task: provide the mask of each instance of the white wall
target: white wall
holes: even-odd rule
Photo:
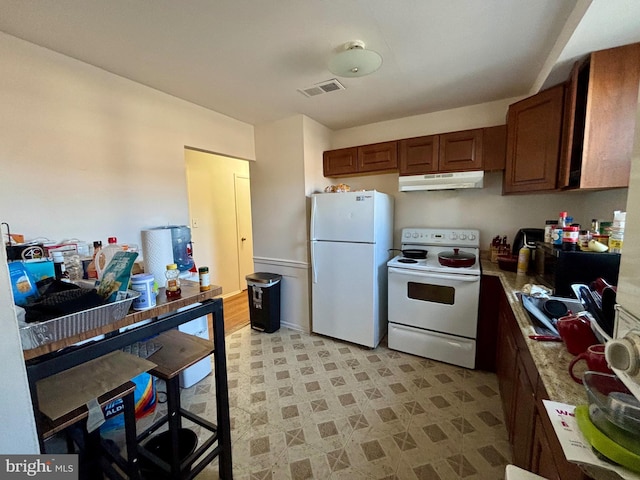
[[[252,126],[108,73],[100,69],[0,33],[0,56],[2,68],[0,81],[0,220],[11,224],[13,233],[23,233],[28,238],[44,236],[54,239],[77,237],[89,241],[115,236],[123,243],[140,243],[139,231],[147,226],[189,223],[183,147],[189,146],[240,158],[255,159],[253,131]],[[0,453],[34,453],[37,448],[30,401],[27,393],[15,315],[9,305],[10,286],[3,253],[0,257],[0,325],[2,329],[0,411],[3,432],[12,432],[11,436],[0,434]]]
[[[148,226],[189,223],[184,158],[184,145],[247,159],[255,158],[252,126],[108,73],[102,70],[4,34],[0,34],[0,54],[3,72],[0,76],[0,102],[2,109],[0,120],[0,219],[10,223],[13,232],[25,234],[29,238],[45,236],[55,240],[75,237],[90,241],[115,236],[123,243],[140,243],[139,231]]]
[[[314,186],[319,181],[317,157],[322,158],[322,151],[328,148],[328,129],[300,114],[283,120],[256,127],[256,152],[258,161],[250,165],[251,175],[253,230],[254,238],[254,261],[256,270],[282,274],[281,293],[281,325],[310,332],[308,241],[306,182]]]
[[[296,115],[283,120],[255,127],[255,139],[257,162],[250,164],[252,199],[252,212],[254,240],[254,256],[307,262],[307,234],[305,226],[306,210],[305,192],[303,115]]]
[[[197,228],[191,223],[191,231],[195,261],[197,266],[208,266],[212,283],[222,287],[224,296],[242,291],[238,263],[238,242],[235,201],[235,174],[249,179],[249,162],[193,150],[185,149],[185,155],[190,215],[192,221],[197,220]]]
[[[418,115],[341,130],[333,133],[332,138],[332,149],[421,136],[505,124],[508,105],[517,101],[523,97],[516,97],[492,102],[426,114]]]

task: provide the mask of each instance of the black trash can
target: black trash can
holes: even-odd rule
[[[247,280],[251,328],[260,331],[268,333],[272,333],[276,331],[280,328],[280,289],[282,276],[278,274],[262,272],[258,272],[246,276],[246,282]]]

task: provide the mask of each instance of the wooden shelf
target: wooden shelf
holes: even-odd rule
[[[177,330],[168,330],[153,339],[164,346],[150,356],[148,360],[158,365],[148,372],[153,375],[166,380],[174,377],[185,369],[203,359],[211,355],[214,351],[212,342],[195,336],[183,333]]]

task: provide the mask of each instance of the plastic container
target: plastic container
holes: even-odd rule
[[[546,220],[545,224],[544,235],[544,242],[547,243],[552,243],[553,239],[553,229],[555,226],[557,222],[556,220]]]
[[[528,270],[531,253],[529,247],[523,246],[519,251],[517,264],[517,268],[516,270],[517,274],[526,274]]]
[[[568,251],[574,251],[577,249],[579,236],[579,227],[573,226],[567,226],[563,228],[562,242],[562,246],[563,250]]]
[[[172,453],[171,434],[168,430],[152,437],[144,446],[144,448],[158,457],[165,462],[171,464]],[[178,431],[178,450],[180,463],[184,462],[190,455],[194,453],[198,444],[198,438],[194,431],[187,428],[180,428]],[[140,456],[140,468],[143,478],[154,479],[165,479],[172,478],[170,474],[148,460],[144,456]],[[187,474],[192,470],[189,465],[181,474]]]
[[[211,287],[210,282],[209,268],[205,266],[198,269],[199,277],[199,288],[201,292],[210,290]]]
[[[250,321],[252,329],[268,333],[272,333],[276,331],[280,328],[280,291],[282,275],[273,273],[260,272],[245,276],[247,281],[250,312]]]
[[[140,293],[140,296],[133,300],[132,308],[136,310],[145,310],[156,306],[156,295],[153,288],[154,286],[154,278],[152,274],[137,274],[131,276],[131,289]]]
[[[562,228],[566,226],[567,224],[567,220],[566,222],[567,216],[567,212],[565,211],[559,213],[559,218],[557,224],[559,228]]]
[[[640,434],[640,403],[617,376],[595,372],[587,371],[584,375],[584,383],[589,401],[589,417],[592,422],[602,433],[619,445],[636,454],[640,454],[640,443],[637,438]]]
[[[176,263],[166,265],[166,270],[165,274],[166,280],[166,285],[165,292],[167,299],[173,299],[181,297],[181,286],[179,276],[180,272]]]

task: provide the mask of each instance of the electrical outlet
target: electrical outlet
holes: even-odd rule
[[[192,228],[198,228],[199,224],[197,219],[196,218],[192,218]]]

